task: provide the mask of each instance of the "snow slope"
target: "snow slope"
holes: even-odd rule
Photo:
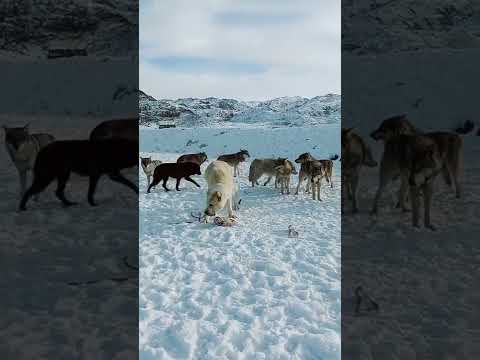
[[[479,257],[478,234],[480,230],[480,200],[478,186],[480,179],[478,160],[480,153],[479,137],[467,134],[464,138],[464,194],[462,199],[456,199],[452,191],[447,188],[441,178],[437,179],[432,208],[432,223],[438,227],[436,233],[425,229],[414,230],[411,226],[411,213],[404,214],[393,207],[399,184],[392,184],[383,198],[378,217],[368,215],[378,183],[378,168],[364,168],[360,179],[359,200],[360,213],[342,215],[342,351],[345,357],[354,355],[359,359],[477,359],[480,349],[478,345],[479,324],[475,316],[478,308],[477,277]],[[406,113],[414,124],[424,131],[453,129],[459,122],[471,119],[477,122],[478,109],[475,89],[478,82],[479,70],[474,59],[478,57],[478,50],[451,51],[451,50],[383,55],[375,57],[344,57],[345,69],[356,73],[344,75],[352,80],[345,83],[343,102],[346,109],[343,126],[354,126],[372,148],[378,161],[383,151],[383,144],[373,142],[367,135],[386,117],[396,114]],[[380,306],[380,313],[357,317],[353,315],[353,290],[358,285],[364,286]]]
[[[146,177],[140,174],[140,262],[140,359],[340,359],[340,211],[339,164],[335,164],[333,190],[326,186],[322,188],[323,202],[313,201],[309,194],[282,195],[271,185],[252,188],[247,179],[249,162],[242,165],[239,180],[242,201],[238,224],[230,228],[195,222],[188,214],[203,210],[206,184],[202,176],[194,176],[201,189],[188,182],[181,182],[181,192],[172,191],[167,193],[159,186],[146,195]],[[174,161],[181,153],[205,151],[211,160],[222,153],[238,151],[239,147],[248,149],[252,157],[288,156],[292,160],[305,150],[322,157],[339,151],[339,126],[329,125],[317,128],[259,129],[170,129],[141,131],[141,152],[164,161]],[[288,225],[292,225],[301,233],[298,239],[288,238]],[[298,180],[295,176],[291,181],[295,186]],[[189,140],[196,143],[187,146]]]
[[[130,359],[137,357],[137,342],[138,272],[127,268],[121,259],[126,255],[130,264],[137,265],[138,244],[137,240],[138,198],[135,193],[121,185],[102,178],[98,185],[96,197],[100,206],[91,208],[85,199],[89,180],[72,174],[66,190],[67,197],[80,204],[65,210],[54,195],[55,183],[46,189],[40,196],[39,202],[29,201],[27,212],[17,213],[19,187],[18,174],[6,151],[3,132],[0,138],[0,182],[2,186],[2,200],[0,204],[0,252],[2,256],[0,286],[2,293],[0,303],[3,313],[0,323],[0,339],[9,339],[0,343],[0,352],[5,359],[64,359],[87,358]],[[30,122],[32,132],[50,132],[60,139],[80,139],[88,137],[90,130],[103,119],[92,117],[29,117],[10,114],[0,116],[1,121],[8,126],[18,126]],[[72,286],[67,283],[106,279],[92,285]],[[132,180],[137,178],[138,168],[132,168],[124,174]],[[129,281],[121,282],[108,281],[109,277],[131,277]]]
[[[174,124],[181,127],[238,127],[242,125],[269,126],[317,126],[323,124],[340,122],[340,107],[341,99],[340,95],[332,94],[310,98],[298,97],[283,97],[265,101],[249,102],[232,99],[220,99],[212,97],[203,99],[189,98],[173,100],[164,99],[156,100],[142,92],[139,100],[140,114],[140,125],[147,127],[156,127],[163,124]]]

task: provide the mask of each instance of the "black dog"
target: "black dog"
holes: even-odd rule
[[[26,210],[26,204],[30,197],[44,190],[53,180],[57,179],[57,186],[56,195],[66,207],[75,204],[65,198],[64,190],[71,172],[84,176],[89,176],[88,202],[95,207],[94,194],[98,180],[103,174],[107,174],[112,180],[123,184],[132,189],[138,194],[138,187],[120,174],[120,170],[138,165],[138,142],[124,139],[110,139],[98,141],[80,140],[54,141],[40,150],[37,156],[33,171],[34,177],[32,185],[25,193],[20,204],[20,210]]]
[[[157,166],[154,171],[152,183],[148,187],[147,193],[150,193],[151,188],[157,185],[160,181],[164,180],[162,185],[166,191],[170,190],[165,186],[169,178],[170,177],[177,179],[176,186],[176,190],[180,192],[179,186],[182,178],[193,183],[198,187],[201,186],[189,177],[192,175],[201,175],[200,166],[199,164],[191,162],[186,162],[182,163],[163,163]]]

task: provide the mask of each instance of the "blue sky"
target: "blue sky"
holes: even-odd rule
[[[140,0],[140,88],[157,98],[202,97],[214,96],[251,100],[261,100],[282,96],[313,96],[340,92],[340,0],[300,0],[296,1],[278,0],[240,0],[236,1],[218,0]]]

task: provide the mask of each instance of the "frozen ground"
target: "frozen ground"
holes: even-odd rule
[[[126,267],[121,259],[126,255],[130,263],[137,265],[138,244],[137,240],[138,222],[137,194],[104,178],[99,184],[97,193],[98,207],[92,209],[86,201],[87,179],[72,175],[65,192],[69,198],[80,204],[65,210],[53,194],[55,187],[54,183],[41,195],[38,203],[32,201],[28,204],[29,210],[23,213],[17,213],[19,184],[17,172],[6,151],[3,133],[0,142],[0,182],[2,186],[2,200],[0,204],[0,247],[2,276],[0,280],[2,317],[0,321],[0,339],[8,339],[0,343],[0,352],[5,359],[59,359],[90,358],[133,359],[137,353],[136,331],[138,299],[137,272]],[[51,131],[58,139],[86,138],[93,127],[103,119],[94,118],[44,117],[30,117],[10,115],[1,117],[3,124],[17,126],[30,122],[32,132]],[[92,285],[72,286],[67,283],[107,279],[113,277],[131,277],[127,282],[103,281]],[[136,179],[138,170],[134,168],[124,173],[131,179]]]
[[[186,181],[181,183],[181,192],[172,191],[167,194],[160,186],[146,195],[146,177],[140,173],[140,359],[340,359],[340,209],[339,162],[334,165],[334,189],[322,186],[323,202],[313,201],[309,194],[282,195],[271,185],[252,188],[247,180],[249,162],[242,165],[239,180],[242,201],[238,224],[230,228],[193,222],[190,213],[202,210],[205,200],[206,183],[201,176],[194,177],[201,185],[201,190]],[[205,151],[211,160],[222,153],[238,151],[240,147],[248,149],[252,157],[288,156],[292,160],[305,150],[322,157],[339,151],[339,127],[333,125],[316,128],[253,129],[173,129],[141,131],[141,151],[164,161],[174,161],[181,153]],[[301,233],[298,239],[288,237],[287,225],[293,225]],[[185,146],[189,140],[195,144]],[[294,176],[293,185],[298,183]]]

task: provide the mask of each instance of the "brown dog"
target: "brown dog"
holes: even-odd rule
[[[461,136],[457,134],[449,132],[433,132],[423,133],[413,126],[408,119],[406,115],[400,115],[384,119],[379,127],[371,133],[371,137],[376,141],[384,141],[385,146],[391,139],[403,134],[408,135],[424,135],[430,138],[436,143],[442,163],[442,174],[445,182],[448,186],[452,186],[452,181],[455,185],[455,193],[457,198],[461,198],[461,181],[463,162],[463,140]],[[394,159],[388,159],[391,161],[397,161]]]
[[[205,152],[201,152],[201,153],[190,154],[186,154],[179,157],[176,162],[178,163],[189,162],[197,163],[198,165],[202,165],[208,158]]]
[[[299,175],[299,179],[296,190],[295,194],[299,194],[298,193],[302,183],[306,178],[307,182],[306,192],[309,193],[311,185],[312,168],[316,167],[320,167],[324,168],[324,176],[327,181],[333,189],[332,175],[333,167],[333,160],[327,159],[319,160],[315,158],[308,152],[300,155],[294,162],[301,164]]]
[[[234,168],[234,177],[235,177],[239,174],[238,170],[238,166],[240,162],[243,162],[247,160],[250,156],[249,152],[246,150],[241,149],[240,152],[239,152],[232,154],[227,154],[219,156],[217,160],[223,161],[227,163]]]
[[[161,181],[163,181],[162,187],[167,191],[171,191],[169,190],[166,185],[169,178],[171,177],[176,179],[176,190],[180,192],[179,186],[182,178],[194,184],[198,187],[201,186],[189,177],[195,175],[201,175],[200,165],[190,162],[186,162],[184,163],[163,163],[157,166],[154,171],[152,183],[148,187],[147,193],[150,193],[151,188],[157,185]]]

